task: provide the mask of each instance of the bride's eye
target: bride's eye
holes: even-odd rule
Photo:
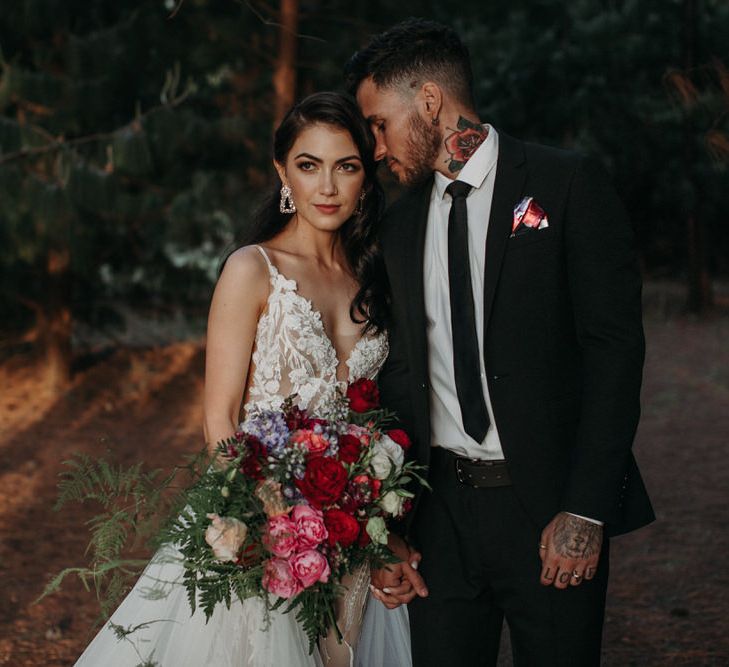
[[[297,163],[297,167],[303,171],[311,171],[316,168],[316,166],[314,162],[310,161],[302,161],[304,162]]]
[[[347,162],[340,165],[341,170],[350,173],[357,173],[360,169],[360,164]]]

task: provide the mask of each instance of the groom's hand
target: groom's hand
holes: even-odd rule
[[[417,595],[425,597],[429,594],[423,579],[417,571],[417,567],[422,557],[420,553],[410,548],[403,539],[396,535],[390,534],[388,542],[388,546],[395,556],[399,558],[401,562],[388,564],[382,568],[371,571],[371,589],[373,597],[379,600],[389,609],[393,609],[409,602]]]
[[[541,584],[548,586],[552,585],[560,589],[580,585],[583,581],[592,579],[596,574],[603,537],[603,526],[565,512],[561,512],[543,529],[539,550],[542,563]]]

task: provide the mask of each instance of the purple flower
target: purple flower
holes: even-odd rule
[[[247,433],[255,437],[265,446],[268,453],[278,458],[283,455],[289,436],[289,431],[284,416],[281,412],[268,410],[254,411],[250,414],[242,425],[243,430]]]

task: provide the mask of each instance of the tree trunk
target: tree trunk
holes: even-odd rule
[[[273,78],[275,96],[274,115],[274,128],[278,126],[286,112],[293,105],[296,94],[296,60],[299,17],[299,0],[281,0],[280,13],[279,49]]]
[[[686,111],[684,118],[684,161],[685,177],[690,186],[692,195],[689,199],[689,207],[686,213],[686,232],[688,263],[688,292],[687,307],[689,311],[698,314],[705,314],[713,306],[713,297],[708,268],[706,238],[704,223],[698,213],[701,197],[699,184],[695,172],[695,151],[694,146],[695,134],[690,111]],[[683,0],[683,51],[684,67],[688,76],[692,75],[697,62],[698,38],[698,0]]]
[[[67,387],[71,377],[72,350],[71,345],[72,320],[69,302],[70,297],[69,290],[70,251],[67,247],[60,249],[50,249],[47,255],[46,266],[48,285],[46,295],[46,309],[38,323],[39,331],[45,354],[45,366],[46,386],[57,394]]]

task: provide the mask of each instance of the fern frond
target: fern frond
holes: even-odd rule
[[[91,530],[91,536],[87,551],[93,553],[93,562],[110,561],[118,558],[127,542],[128,530],[134,527],[134,523],[126,511],[122,510],[109,514],[101,514],[94,517],[90,520]]]
[[[148,497],[155,487],[154,481],[160,471],[141,472],[141,462],[126,469],[114,466],[103,459],[95,460],[83,453],[76,453],[73,458],[64,462],[67,468],[61,475],[59,486],[59,497],[53,509],[58,510],[69,502],[85,502],[94,500],[106,507],[120,500],[126,501],[129,497],[135,495],[139,498]]]

